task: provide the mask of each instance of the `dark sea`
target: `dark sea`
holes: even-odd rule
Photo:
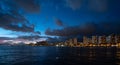
[[[45,47],[33,46],[35,47],[31,46],[0,46],[0,65],[120,65],[120,49],[118,48],[112,47],[106,48],[102,47],[96,48],[98,47],[89,48],[91,47],[83,47],[85,48],[81,47],[82,48],[76,47]]]

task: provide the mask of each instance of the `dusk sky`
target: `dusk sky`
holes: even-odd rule
[[[81,37],[84,35],[108,35],[113,33],[118,34],[120,33],[120,0],[0,0],[0,42],[2,42],[5,40],[15,39],[16,40],[34,40],[59,40],[55,38],[57,37],[60,40],[72,37]]]

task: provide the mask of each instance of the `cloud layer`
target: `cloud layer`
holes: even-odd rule
[[[39,32],[35,32],[34,28],[36,27],[28,21],[20,11],[25,11],[29,13],[35,13],[40,11],[40,7],[38,3],[37,5],[37,0],[1,0],[0,3],[0,27],[4,29],[18,32],[28,32],[32,33],[30,32],[34,33],[38,33]]]
[[[120,32],[120,28],[119,30],[120,26],[118,25],[120,25],[119,21],[115,21],[113,22],[102,22],[98,24],[96,23],[94,23],[90,22],[92,23],[87,23],[83,25],[75,26],[64,27],[63,29],[58,29],[50,30],[52,29],[47,29],[45,33],[46,35],[59,36],[73,36],[77,35],[75,36],[80,35],[105,35],[114,33],[119,34]]]
[[[108,7],[108,0],[66,0],[66,5],[73,10],[80,10],[83,6],[85,10],[86,9],[87,11],[87,9],[92,11],[101,12],[106,11]],[[85,6],[84,7],[84,5],[85,5]]]
[[[88,4],[90,9],[94,11],[101,12],[106,11],[108,8],[108,0],[89,0],[89,3]]]
[[[83,0],[66,0],[66,2],[67,6],[73,9],[74,10],[80,9],[82,1]]]
[[[41,36],[36,35],[32,35],[30,36],[19,36],[18,39],[31,40],[29,41],[36,40],[42,38]]]
[[[26,11],[31,13],[40,12],[40,7],[39,0],[13,0],[17,3],[15,4],[19,4],[17,5]]]

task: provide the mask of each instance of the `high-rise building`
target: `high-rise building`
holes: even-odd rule
[[[98,41],[99,44],[103,43],[102,44],[106,43],[106,36],[99,36]]]
[[[97,36],[92,36],[92,43],[96,44],[97,42],[98,44],[98,40]]]
[[[109,43],[110,43],[111,39],[111,37],[109,36],[106,37],[106,42]]]
[[[72,39],[69,39],[69,43],[72,44],[73,43]]]
[[[73,39],[74,45],[77,45],[77,38],[75,38]]]
[[[107,39],[107,43],[116,43],[115,36],[116,35],[112,34],[108,36]]]
[[[92,43],[92,39],[91,38],[87,38],[87,42],[90,43]]]
[[[116,35],[115,38],[115,43],[120,43],[120,36],[118,35]]]
[[[98,43],[101,44],[102,43],[101,39],[102,41],[102,36],[99,36],[98,39]]]
[[[85,35],[83,38],[83,43],[86,44],[92,43],[92,39],[91,38],[87,38]]]
[[[113,33],[111,36],[111,43],[115,43],[115,35]]]
[[[83,36],[83,43],[86,44],[88,43],[88,40],[86,36]]]
[[[69,46],[73,46],[73,40],[71,38],[69,41]]]
[[[102,43],[106,43],[106,36],[102,36]]]

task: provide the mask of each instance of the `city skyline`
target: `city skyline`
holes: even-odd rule
[[[115,46],[116,47],[120,47],[120,35],[111,34],[107,36],[105,35],[100,36],[96,35],[94,35],[87,37],[89,36],[83,36],[82,41],[79,41],[77,37],[73,38],[70,38],[64,41],[51,42],[45,41],[47,40],[35,41],[26,41],[28,42],[21,40],[22,41],[18,40],[13,40],[15,41],[11,40],[5,40],[4,43],[0,44],[3,45],[14,45],[12,46],[16,45],[14,46],[19,45],[23,45],[38,46],[50,46],[65,47],[111,47]]]
[[[83,39],[81,43],[80,41],[79,43],[78,38],[72,38],[67,40],[63,42],[51,43],[54,45],[52,46],[63,47],[120,47],[120,35],[110,34],[109,36],[105,36],[105,35],[100,36],[94,35],[89,37],[85,36],[83,36]],[[41,44],[40,43],[40,45],[41,45]]]

